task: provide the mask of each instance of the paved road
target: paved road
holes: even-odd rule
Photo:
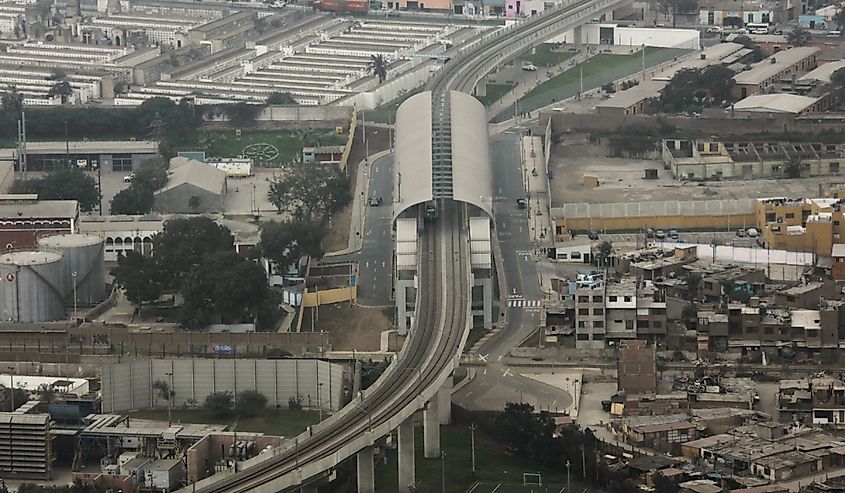
[[[363,247],[358,255],[359,269],[359,282],[357,304],[364,306],[392,306],[392,256],[393,248],[391,226],[393,163],[393,156],[389,155],[372,163],[368,173],[370,197],[382,197],[382,204],[378,206],[367,206],[365,222]]]
[[[507,286],[507,306],[499,308],[506,313],[504,329],[478,349],[479,356],[487,361],[487,366],[479,369],[473,380],[453,394],[453,401],[471,410],[500,410],[506,401],[520,401],[529,402],[537,408],[554,410],[566,408],[573,398],[565,391],[527,378],[500,361],[516,346],[537,329],[540,323],[540,310],[537,303],[544,298],[539,288],[537,265],[533,256],[533,246],[529,239],[528,215],[526,211],[516,208],[516,198],[524,196],[522,168],[520,159],[518,134],[509,132],[490,137],[495,197],[494,208],[496,231],[502,258],[498,265],[504,268]]]

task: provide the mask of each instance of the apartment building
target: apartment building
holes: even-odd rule
[[[760,231],[763,244],[768,248],[792,251],[809,252],[822,256],[830,256],[834,244],[841,243],[845,226],[845,217],[843,217],[843,201],[838,198],[818,198],[812,199],[779,197],[757,199],[756,206],[757,227]]]
[[[587,276],[580,276],[576,283],[574,298],[574,305],[576,320],[576,348],[583,349],[600,349],[604,347],[606,331],[605,320],[605,280],[603,274],[594,274]]]

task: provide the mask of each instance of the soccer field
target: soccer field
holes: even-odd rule
[[[508,483],[486,482],[477,482],[471,488],[467,490],[467,493],[566,493],[566,486],[559,484],[527,485]]]

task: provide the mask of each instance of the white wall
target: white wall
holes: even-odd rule
[[[600,27],[614,28],[614,44],[624,46],[637,46],[664,47],[694,49],[700,49],[700,34],[699,30],[687,29],[641,28],[631,27],[619,27],[614,24],[606,24],[590,23],[582,26],[582,36],[581,43],[586,44],[599,44]],[[574,30],[570,30],[550,40],[551,43],[574,43]]]

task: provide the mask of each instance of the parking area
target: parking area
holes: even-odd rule
[[[712,244],[732,246],[753,247],[756,243],[757,238],[749,237],[747,235],[739,236],[736,231],[702,231],[690,232],[678,231],[678,239],[649,237],[644,233],[606,233],[598,232],[598,238],[597,242],[606,241],[613,243],[638,244],[642,245],[654,243],[660,244],[664,241],[674,243],[678,242],[696,244]]]

